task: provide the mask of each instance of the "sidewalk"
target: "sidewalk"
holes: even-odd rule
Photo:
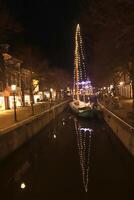
[[[132,101],[134,100],[130,99],[120,99],[119,102],[120,107],[117,109],[115,109],[109,105],[107,105],[103,102],[105,101],[101,101],[99,102],[105,106],[105,107],[111,111],[116,115],[122,119],[129,124],[133,126],[134,126],[134,111],[132,107]]]
[[[3,131],[1,130],[7,128],[16,123],[26,119],[32,116],[32,113],[31,106],[25,106],[27,107],[23,107],[17,108],[17,122],[14,121],[14,110],[10,110],[2,111],[0,113],[0,131]],[[38,103],[34,105],[34,113],[35,115],[40,113],[44,111],[50,107],[49,102],[44,102],[42,103]]]

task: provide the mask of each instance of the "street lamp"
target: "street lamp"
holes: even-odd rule
[[[118,84],[121,86],[125,85],[124,84],[124,82],[122,81]]]
[[[11,89],[13,93],[14,105],[14,121],[16,122],[17,121],[16,108],[16,100],[15,96],[16,90],[16,85],[11,85]]]

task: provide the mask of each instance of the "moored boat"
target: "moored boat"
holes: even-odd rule
[[[86,118],[89,117],[95,117],[100,118],[102,113],[101,112],[101,111],[99,106],[95,106],[95,107],[89,103],[85,103],[84,105],[84,102],[76,100],[73,101],[69,103],[70,107],[72,110],[77,116]]]
[[[74,113],[81,117],[93,117],[93,109],[91,107],[90,103],[86,103],[82,101],[76,100],[73,101],[69,103],[71,104],[69,104]]]

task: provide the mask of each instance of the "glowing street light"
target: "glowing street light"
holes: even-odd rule
[[[53,92],[53,88],[50,88],[50,91]]]
[[[54,139],[56,139],[56,134],[54,134]]]
[[[17,119],[16,108],[16,100],[15,96],[16,92],[16,85],[14,84],[15,85],[11,85],[11,89],[13,93],[14,105],[14,120],[16,123]]]
[[[125,83],[122,81],[119,83],[120,85],[121,86]]]
[[[113,89],[114,86],[112,85],[110,85],[110,90]]]

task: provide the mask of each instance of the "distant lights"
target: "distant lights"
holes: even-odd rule
[[[62,122],[63,126],[65,125],[65,121]]]
[[[124,82],[122,80],[119,84],[120,86],[124,85]]]
[[[87,85],[86,84],[85,89],[88,89],[90,87]]]
[[[79,84],[85,85],[86,84],[90,84],[92,82],[90,81],[83,81]]]
[[[110,89],[113,89],[114,86],[112,85],[110,85]]]
[[[85,81],[79,82],[78,80],[78,85],[82,85],[91,84],[91,81]],[[77,85],[77,83],[74,84]]]
[[[82,127],[78,129],[81,131],[88,132],[86,131],[90,132],[93,132],[93,130],[89,128],[82,128]]]

